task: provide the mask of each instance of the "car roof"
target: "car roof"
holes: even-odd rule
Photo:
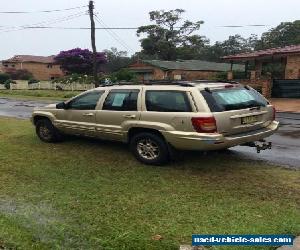
[[[129,89],[138,88],[157,89],[161,90],[168,89],[168,90],[172,89],[176,90],[176,89],[180,90],[184,89],[193,88],[203,89],[210,88],[214,89],[215,88],[224,88],[229,85],[235,85],[240,86],[240,84],[236,82],[226,81],[215,81],[203,80],[199,80],[197,81],[166,81],[148,82],[143,84],[127,83],[125,83],[127,82],[108,85],[104,85],[97,88],[98,89]]]

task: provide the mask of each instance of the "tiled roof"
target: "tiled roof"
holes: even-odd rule
[[[54,63],[54,57],[56,56],[42,56],[24,55],[16,55],[11,58],[3,61],[4,62],[30,62],[43,63],[47,64],[48,63]]]
[[[227,63],[218,63],[199,60],[190,60],[172,61],[150,60],[144,60],[143,62],[150,65],[164,69],[169,70],[180,70],[201,71],[226,71],[230,70],[231,64]],[[233,70],[238,70],[243,71],[244,69],[244,65],[235,64],[234,66],[233,64]]]
[[[286,54],[294,53],[296,54],[300,53],[300,45],[293,45],[289,46],[277,48],[273,48],[264,50],[253,51],[255,52],[244,53],[233,55],[223,57],[223,59],[228,60],[235,60],[242,59],[255,58],[267,56],[279,55]]]

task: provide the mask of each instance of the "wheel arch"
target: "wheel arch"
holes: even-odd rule
[[[127,135],[127,142],[130,142],[131,138],[135,135],[139,133],[144,133],[146,132],[155,134],[159,136],[164,140],[166,141],[165,137],[163,135],[159,130],[151,128],[145,127],[133,127],[129,129]]]
[[[32,120],[33,124],[36,125],[36,124],[39,120],[46,119],[50,120],[52,123],[54,120],[54,116],[50,114],[46,113],[37,113],[33,115]]]

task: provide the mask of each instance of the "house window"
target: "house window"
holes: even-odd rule
[[[15,67],[15,65],[13,64],[10,66]]]
[[[6,65],[5,63],[4,67],[8,67],[7,63]]]
[[[47,67],[48,68],[52,68],[52,64],[48,64]]]
[[[176,74],[174,76],[174,80],[181,80],[182,79],[182,75]]]

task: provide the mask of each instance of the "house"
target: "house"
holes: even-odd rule
[[[272,96],[275,97],[300,97],[300,44],[283,47],[260,50],[251,52],[232,55],[223,57],[223,60],[232,64],[237,63],[245,63],[245,70],[248,71],[248,65],[251,64],[255,66],[250,72],[250,77],[247,81],[257,85],[269,84],[269,90],[264,94],[268,97]],[[268,71],[273,67],[277,69],[276,74]],[[234,76],[230,71],[229,78],[234,80]]]
[[[22,55],[16,55],[9,59],[1,61],[1,65],[2,71],[7,73],[12,72],[18,70],[26,70],[33,74],[34,79],[43,80],[49,80],[53,79],[58,78],[64,75],[63,71],[61,70],[60,65],[56,64],[54,60],[54,56],[44,56]]]
[[[211,79],[215,77],[219,72],[228,72],[231,68],[231,63],[219,63],[197,60],[187,60],[173,61],[151,60],[140,60],[128,66],[128,69],[132,72],[136,73],[140,81],[159,80],[192,80]],[[237,71],[244,71],[244,65],[237,65],[233,65],[233,69]]]

